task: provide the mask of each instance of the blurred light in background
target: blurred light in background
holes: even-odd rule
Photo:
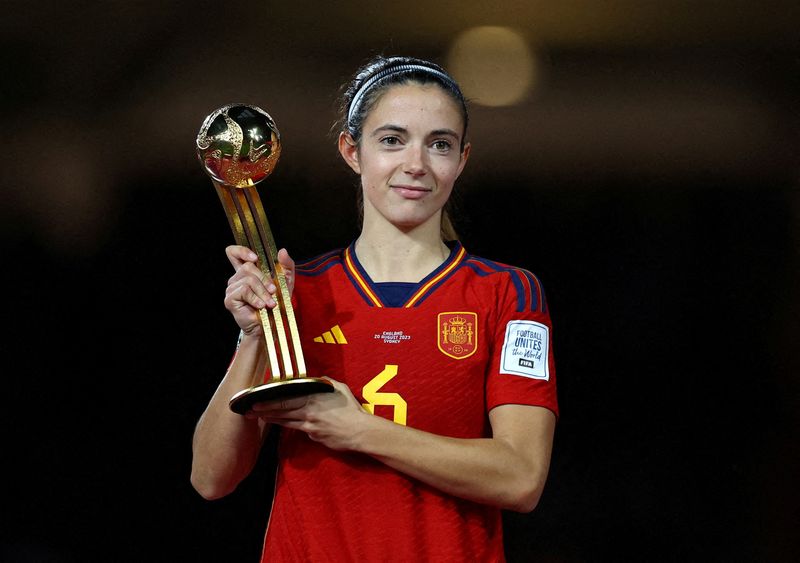
[[[486,106],[508,106],[517,104],[524,100],[535,84],[538,72],[536,60],[526,39],[518,32],[508,27],[490,26],[481,26],[468,29],[463,32],[453,41],[447,57],[449,69],[462,86],[465,96],[474,103]]]

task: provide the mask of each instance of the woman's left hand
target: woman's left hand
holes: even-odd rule
[[[334,393],[316,393],[308,396],[256,403],[246,415],[250,418],[259,418],[267,422],[303,431],[313,440],[321,443],[327,447],[336,450],[352,450],[357,434],[363,430],[372,416],[364,410],[347,385],[326,377],[334,386]]]

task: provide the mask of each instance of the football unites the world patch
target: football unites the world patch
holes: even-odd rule
[[[474,354],[477,348],[478,337],[477,324],[477,313],[471,312],[446,312],[438,314],[438,348],[446,355],[455,359],[464,359]]]
[[[548,354],[549,338],[549,327],[541,323],[528,320],[517,320],[508,322],[503,346],[500,365],[500,373],[505,374],[518,375],[536,379],[549,380]]]

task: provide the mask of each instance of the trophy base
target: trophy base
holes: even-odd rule
[[[229,406],[232,411],[241,415],[246,413],[255,403],[288,398],[323,392],[334,392],[333,384],[323,379],[304,377],[291,379],[279,380],[242,390],[233,395],[229,402]]]

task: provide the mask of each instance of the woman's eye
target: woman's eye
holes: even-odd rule
[[[433,143],[433,148],[438,151],[444,152],[448,151],[451,147],[451,143],[445,140],[438,140]]]
[[[399,144],[400,142],[399,138],[394,136],[387,136],[380,139],[381,144],[388,146],[395,146]]]

